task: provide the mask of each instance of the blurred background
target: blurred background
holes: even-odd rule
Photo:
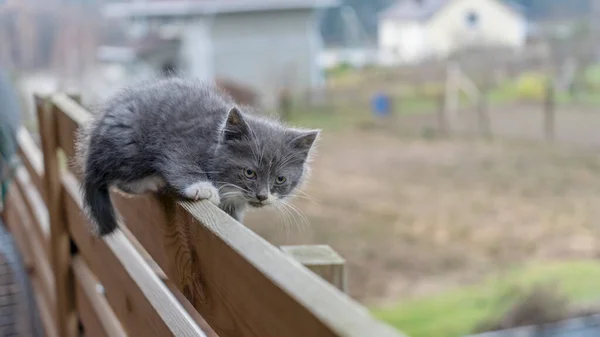
[[[243,104],[252,104],[295,125],[325,129],[309,182],[290,210],[251,213],[247,225],[274,244],[329,244],[348,261],[350,295],[368,306],[377,316],[411,336],[456,336],[587,316],[590,331],[600,307],[600,86],[600,0],[315,0],[0,0],[0,68],[10,74],[28,112],[22,119],[35,132],[32,94],[36,91],[80,92],[83,104],[91,108],[119,88],[145,78],[175,74],[215,81]]]

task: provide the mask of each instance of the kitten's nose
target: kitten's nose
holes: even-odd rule
[[[264,190],[256,194],[256,198],[261,202],[262,202],[268,199],[268,192]]]

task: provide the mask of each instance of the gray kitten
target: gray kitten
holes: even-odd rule
[[[307,160],[319,131],[290,128],[273,121],[242,112],[229,97],[212,85],[192,80],[177,78],[166,78],[126,89],[108,101],[80,136],[78,149],[83,176],[83,200],[88,216],[96,226],[97,235],[108,235],[117,228],[116,214],[110,199],[109,188],[115,186],[126,193],[139,194],[150,192],[173,192],[182,199],[195,200],[207,199],[240,221],[248,206],[259,208],[289,197],[302,181],[308,168]]]

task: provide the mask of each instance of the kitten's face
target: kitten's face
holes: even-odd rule
[[[272,125],[267,122],[252,120],[241,115],[237,109],[231,109],[223,132],[221,145],[217,152],[212,179],[219,188],[222,201],[237,204],[247,204],[258,208],[272,204],[291,196],[296,188],[300,185],[305,174],[307,157],[319,132],[290,129],[286,129],[278,125]]]

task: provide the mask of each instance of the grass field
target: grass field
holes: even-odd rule
[[[460,337],[470,333],[483,322],[491,318],[501,317],[509,308],[531,289],[543,285],[556,284],[558,290],[570,300],[571,304],[586,303],[593,299],[600,299],[600,261],[572,261],[570,262],[548,262],[531,265],[513,270],[499,277],[490,277],[480,284],[456,289],[431,296],[407,301],[395,306],[374,309],[375,316],[402,330],[411,337]]]

